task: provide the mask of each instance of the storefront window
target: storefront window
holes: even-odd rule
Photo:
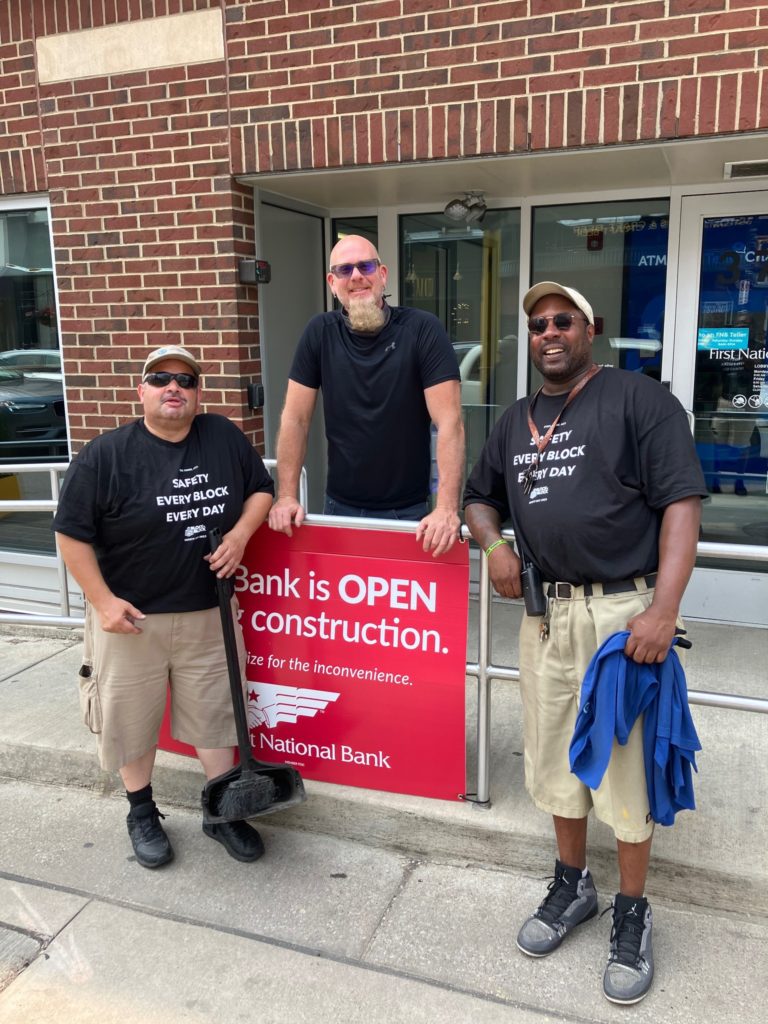
[[[14,205],[0,210],[0,500],[38,500],[52,497],[48,473],[17,472],[14,467],[23,463],[67,462],[68,454],[61,358],[59,347],[48,213],[46,208],[24,209]],[[3,513],[0,505],[0,562],[4,552],[31,554],[52,554],[55,550],[51,527],[51,515],[45,512]],[[6,565],[3,575],[11,571]]]
[[[768,214],[712,217],[703,220],[693,411],[696,443],[712,501],[704,504],[704,540],[764,545],[768,540],[768,355],[765,342],[768,325]]]
[[[669,202],[664,198],[536,208],[534,209],[531,282],[552,280],[575,288],[587,298],[596,313],[594,352],[596,362],[642,373],[660,380],[667,264]],[[532,366],[530,388],[537,388],[542,379]]]
[[[429,311],[442,322],[454,346],[461,374],[462,403],[467,439],[467,470],[471,469],[499,412],[516,399],[520,224],[519,210],[487,210],[481,222],[458,224],[441,213],[409,215],[400,217],[400,303]]]
[[[0,210],[0,464],[67,459],[67,447],[61,363],[57,325],[47,209],[17,210]]]

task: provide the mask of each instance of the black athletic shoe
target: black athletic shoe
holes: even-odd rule
[[[202,827],[204,834],[221,843],[232,857],[242,862],[252,862],[258,860],[264,853],[264,845],[259,833],[244,820],[214,824],[204,823]]]
[[[174,852],[159,819],[165,817],[157,810],[156,804],[152,801],[133,807],[127,816],[127,825],[133,848],[138,863],[147,868],[153,869],[170,862],[174,856]]]
[[[534,913],[525,921],[518,934],[517,945],[522,952],[533,957],[543,957],[554,951],[573,928],[595,916],[598,908],[598,900],[593,880],[589,871],[583,878],[579,869],[568,867],[556,859],[555,875],[548,888],[548,894]]]
[[[609,957],[604,974],[604,994],[612,1002],[623,1004],[637,1003],[647,994],[653,981],[654,965],[652,946],[652,911],[646,898],[635,898],[617,894],[613,903],[613,923],[610,940],[611,945]]]

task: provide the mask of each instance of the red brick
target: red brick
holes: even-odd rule
[[[694,63],[692,58],[678,58],[673,60],[650,62],[638,68],[639,76],[641,80],[672,78],[680,78],[690,76],[694,71]]]
[[[500,26],[497,24],[482,24],[480,25],[465,27],[453,30],[450,35],[450,46],[459,47],[469,44],[481,44],[493,42],[498,40],[500,35]]]
[[[541,36],[534,36],[527,39],[527,53],[532,54],[548,54],[566,50],[573,50],[579,47],[580,39],[578,31],[559,35],[546,34]]]
[[[477,114],[478,112],[477,103],[464,105],[463,147],[462,145],[463,156],[474,156],[478,151],[478,140],[477,136],[478,124]]]
[[[722,133],[731,132],[736,129],[736,119],[738,99],[738,75],[732,74],[721,76],[719,86],[719,94],[717,116],[717,131]]]
[[[474,23],[475,12],[473,8],[468,7],[461,9],[456,9],[449,11],[441,11],[433,13],[429,13],[427,17],[427,30],[447,28],[455,28],[461,25],[465,25]]]
[[[612,24],[616,24],[628,22],[646,22],[652,19],[664,19],[667,15],[665,0],[646,0],[642,3],[613,3],[610,7],[610,19]]]
[[[582,47],[617,46],[622,43],[634,42],[637,38],[637,26],[631,25],[619,25],[591,30],[584,30],[582,34]]]
[[[478,98],[482,99],[517,96],[526,94],[527,90],[525,79],[512,79],[501,78],[490,82],[478,84],[477,89]]]
[[[428,160],[430,155],[429,152],[429,109],[425,106],[420,106],[416,113],[416,120],[414,129],[416,145],[414,156],[415,160]]]
[[[461,106],[457,104],[450,104],[447,109],[447,136],[446,155],[449,157],[455,157],[461,155],[461,132],[462,110]]]
[[[477,64],[452,68],[450,74],[450,79],[451,83],[460,83],[462,84],[475,82],[478,83],[498,79],[499,75],[499,68],[497,63],[489,63],[483,65]]]
[[[525,52],[525,44],[524,40],[516,40],[510,39],[481,45],[476,48],[476,58],[478,62],[482,62],[522,56]]]
[[[565,143],[565,124],[564,97],[562,93],[554,93],[549,96],[547,121],[548,125],[547,142],[548,148],[561,148]]]
[[[607,12],[605,8],[591,10],[578,10],[556,15],[554,27],[556,32],[560,32],[604,25],[607,23]]]
[[[757,121],[757,102],[759,91],[759,73],[756,72],[742,75],[738,116],[737,131],[750,131]]]
[[[741,31],[736,31],[730,32],[728,37],[730,49],[750,48],[754,48],[768,44],[768,27],[761,29],[752,29]]]
[[[514,99],[514,110],[512,123],[513,129],[513,137],[512,142],[514,151],[519,152],[528,151],[531,147],[529,128],[529,101],[526,95],[525,96]]]
[[[547,100],[546,96],[533,96],[530,100],[530,149],[534,151],[546,149],[547,141]]]
[[[642,83],[641,90],[641,100],[640,115],[639,138],[645,140],[650,140],[656,138],[656,132],[660,86],[658,82]]]
[[[487,20],[507,22],[524,17],[527,13],[528,7],[526,0],[513,0],[513,2],[492,3],[485,5],[481,4],[477,6],[477,21],[482,22]],[[536,0],[537,4],[542,0]]]
[[[529,91],[533,93],[540,92],[551,92],[555,91],[576,89],[580,87],[581,83],[581,76],[578,71],[546,75],[532,75],[529,79]]]
[[[726,71],[749,70],[755,67],[754,55],[751,51],[700,56],[696,63],[697,74],[705,74],[720,73]]]
[[[685,13],[698,14],[709,11],[721,11],[725,9],[726,5],[725,0],[669,0],[669,15],[672,17]]]
[[[608,145],[621,141],[620,136],[620,89],[613,87],[605,90],[603,105],[603,142]]]
[[[579,50],[567,53],[556,54],[554,58],[554,68],[555,72],[605,65],[607,53],[606,49],[592,49],[588,50]]]
[[[532,15],[543,13],[544,14],[572,10],[581,6],[579,0],[530,0],[530,11]]]
[[[668,44],[668,53],[670,57],[693,54],[710,53],[724,49],[726,45],[725,35],[721,33],[717,35],[699,35],[670,40]]]
[[[444,106],[438,105],[434,105],[430,102],[431,124],[431,140],[432,156],[439,159],[445,157],[447,149],[446,144],[446,110]]]
[[[584,98],[582,92],[573,92],[568,95],[567,100],[566,127],[566,145],[569,147],[576,147],[581,145],[583,140],[583,105]]]
[[[753,9],[740,11],[720,12],[709,14],[700,14],[697,21],[698,31],[703,34],[712,32],[753,27],[757,22],[757,11]]]
[[[496,104],[491,101],[486,101],[479,104],[479,144],[478,149],[481,154],[490,154],[494,152],[494,147],[496,139],[496,135],[495,112]]]
[[[662,92],[660,114],[659,133],[662,138],[673,138],[677,136],[678,132],[677,110],[678,102],[678,83],[674,81],[663,81],[661,85]]]

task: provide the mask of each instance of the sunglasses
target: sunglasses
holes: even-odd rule
[[[363,276],[368,276],[374,273],[376,269],[380,264],[380,259],[370,259],[368,260],[362,260],[355,263],[346,263],[334,265],[330,267],[330,271],[338,278],[345,278],[350,277],[356,268]]]
[[[176,381],[182,389],[196,389],[198,385],[198,377],[192,374],[182,372],[178,373],[174,373],[163,371],[158,372],[148,373],[144,379],[144,383],[148,384],[153,387],[163,388],[168,386],[172,380]]]
[[[539,316],[529,319],[527,324],[529,332],[536,335],[540,335],[546,331],[550,319],[554,324],[555,328],[559,331],[565,331],[569,329],[575,320],[579,319],[588,322],[585,318],[573,313],[558,313],[558,314],[547,316]]]

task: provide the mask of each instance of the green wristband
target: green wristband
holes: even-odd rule
[[[499,538],[488,547],[484,552],[486,558],[488,558],[493,551],[500,546],[509,543],[503,538]]]

